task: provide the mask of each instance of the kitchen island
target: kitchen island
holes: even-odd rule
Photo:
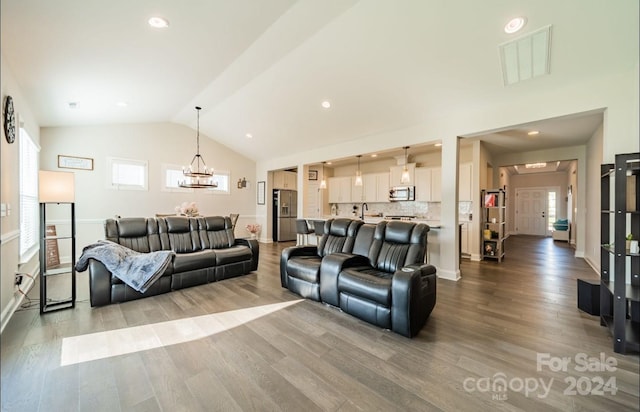
[[[437,267],[439,266],[439,257],[440,253],[439,236],[438,236],[441,225],[440,221],[436,220],[423,219],[418,217],[396,216],[372,216],[364,215],[364,223],[376,224],[382,221],[406,221],[416,223],[422,223],[426,224],[430,227],[430,231],[428,233],[426,262]],[[312,217],[304,218],[312,228],[313,222],[320,221],[325,221],[330,219],[343,218],[358,220],[362,220],[358,217],[333,215],[327,215],[320,217]],[[317,240],[316,236],[309,236],[309,244],[315,245]]]
[[[380,216],[364,215],[364,222],[367,223],[376,224],[382,221],[407,221],[417,223],[424,223],[430,226],[431,229],[440,229],[440,220],[433,220],[416,217],[412,217],[410,218],[406,217],[386,216]],[[325,221],[331,219],[344,218],[356,220],[363,220],[358,217],[351,216],[331,215],[326,215],[321,217],[308,217],[302,218],[309,222],[320,221]]]

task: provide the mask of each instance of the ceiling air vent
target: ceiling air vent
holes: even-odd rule
[[[499,46],[504,83],[505,85],[509,85],[550,73],[549,69],[551,32],[551,24],[538,30],[508,42],[504,43]]]

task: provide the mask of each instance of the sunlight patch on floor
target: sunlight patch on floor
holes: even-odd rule
[[[228,330],[303,301],[300,299],[292,301],[259,306],[188,318],[83,335],[72,337],[64,338],[62,342],[60,366],[64,366],[142,351],[196,340]]]

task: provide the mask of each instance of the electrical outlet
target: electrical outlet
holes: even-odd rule
[[[16,274],[15,277],[15,285],[21,285],[23,279],[23,275],[21,274]]]

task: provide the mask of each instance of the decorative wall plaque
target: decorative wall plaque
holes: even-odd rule
[[[55,225],[46,225],[46,249],[45,253],[46,257],[46,264],[47,268],[54,268],[60,265],[59,251],[58,246],[58,241],[54,238],[57,236],[56,231]]]

